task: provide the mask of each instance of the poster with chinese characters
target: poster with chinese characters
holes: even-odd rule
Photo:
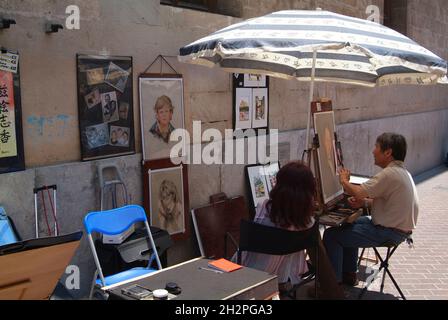
[[[8,72],[0,72],[0,158],[12,157],[17,156],[17,150],[15,128],[14,99],[13,94],[13,79],[12,73]]]
[[[20,113],[20,98],[19,77],[19,73],[2,70],[0,70],[0,173],[12,172],[13,171],[24,170],[23,142],[21,118]]]

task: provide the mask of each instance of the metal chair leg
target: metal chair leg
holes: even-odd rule
[[[98,276],[98,270],[95,270],[94,276],[93,279],[91,286],[90,292],[89,295],[89,300],[92,300],[94,289],[96,284],[96,280]]]
[[[383,261],[382,262],[380,269],[382,269],[384,268],[380,290],[381,293],[385,292],[384,291],[384,287],[386,272],[387,269],[388,271],[388,262],[390,255],[390,248],[387,248],[387,252],[386,259]]]
[[[319,245],[317,245],[315,249],[316,253],[316,261],[315,278],[315,286],[314,291],[315,289],[315,295],[316,299],[319,299],[318,289],[318,285],[319,277],[318,278],[319,270]]]
[[[359,268],[361,264],[361,260],[363,259],[364,251],[365,253],[365,248],[363,248],[360,255],[359,256],[357,265],[358,267]]]
[[[395,287],[399,293],[403,300],[407,300],[406,299],[402,291],[398,285],[396,281],[388,269],[384,270],[386,271],[393,283]]]
[[[398,247],[399,246],[396,246],[391,249],[390,247],[387,247],[387,251],[386,258],[383,260],[376,247],[373,248],[376,256],[380,261],[381,262],[379,270],[375,273],[373,278],[371,282],[366,285],[361,292],[358,297],[358,299],[361,299],[367,290],[371,283],[373,283],[376,279],[377,275],[382,271],[383,271],[382,277],[382,281],[380,291],[382,294],[384,291],[384,287],[386,272],[388,276],[389,276],[400,295],[403,300],[407,300],[406,299],[403,293],[395,279],[391,273],[389,269],[389,260],[394,253]]]

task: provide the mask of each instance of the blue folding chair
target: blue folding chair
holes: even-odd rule
[[[144,209],[140,206],[136,205],[129,205],[124,207],[103,211],[91,212],[86,215],[84,219],[84,224],[87,234],[89,242],[97,269],[90,293],[90,298],[92,298],[93,292],[95,285],[101,287],[109,286],[133,278],[151,273],[157,270],[150,267],[155,258],[159,270],[162,269],[161,263],[155,245],[146,216]],[[102,271],[101,267],[92,236],[92,232],[96,232],[109,235],[116,235],[128,230],[135,222],[144,222],[152,250],[152,255],[146,268],[138,267],[105,277]]]
[[[21,240],[16,229],[12,220],[9,216],[7,216],[5,211],[3,207],[0,206],[0,246],[1,246],[17,242]]]

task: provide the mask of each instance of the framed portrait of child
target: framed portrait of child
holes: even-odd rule
[[[182,240],[188,237],[190,228],[189,223],[189,200],[188,185],[187,166],[184,164],[174,165],[169,158],[165,159],[158,159],[145,162],[143,167],[144,205],[147,216],[151,226],[157,227],[166,230],[170,235],[173,240]]]
[[[176,134],[177,140],[172,137],[172,133],[177,129],[184,129],[183,80],[180,75],[165,75],[163,76],[155,74],[142,74],[139,78],[139,94],[141,118],[143,157],[144,161],[156,159],[169,158],[172,147],[178,144],[180,140],[185,141],[182,131],[177,131],[180,135]],[[185,156],[185,146],[182,153],[177,155],[179,158]]]

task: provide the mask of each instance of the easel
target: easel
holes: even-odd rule
[[[315,175],[316,183],[317,214],[319,216],[328,213],[327,207],[324,202],[321,173],[318,160],[318,150],[320,147],[319,141],[319,137],[317,133],[315,133],[312,143],[309,149],[305,151],[307,154],[307,159],[305,163],[312,169]],[[318,112],[328,111],[332,111],[332,105],[331,100],[325,99],[319,99],[316,101],[311,101],[310,105],[311,113],[311,118]],[[313,122],[310,118],[310,123],[314,123]]]
[[[319,148],[319,144],[318,135],[316,134],[313,139],[312,147],[306,151],[307,155],[307,159],[306,159],[305,163],[308,167],[312,169],[315,174],[316,184],[316,195],[315,199],[317,199],[317,212],[318,212],[317,216],[321,215],[325,211],[325,207],[323,199],[323,195],[321,186],[321,182],[320,169],[318,163],[317,149]]]
[[[316,131],[310,148],[306,151],[307,157],[306,164],[313,169],[316,181],[316,217],[319,218],[325,216],[325,220],[320,223],[329,226],[338,226],[344,223],[350,223],[357,219],[361,214],[360,210],[356,211],[355,212],[349,209],[338,209],[337,212],[330,211],[340,202],[344,199],[344,193],[340,194],[339,193],[331,200],[326,203],[324,196],[322,172],[319,163],[319,157],[318,150],[320,147],[318,131],[317,133]],[[317,113],[333,111],[331,100],[322,98],[316,101],[312,101],[310,107],[313,118]],[[339,166],[343,166],[342,159],[342,153],[332,149],[333,155],[335,158],[335,169]],[[333,130],[334,140],[333,148],[338,148],[339,142],[336,134]],[[339,154],[336,156],[336,152]]]
[[[316,198],[317,200],[316,221],[322,216],[329,214],[329,208],[333,207],[338,202],[342,200],[338,197],[326,204],[324,200],[322,186],[322,178],[318,160],[319,138],[316,132],[311,145],[311,148],[307,150],[307,159],[306,164],[311,168],[312,164],[315,175],[316,183]],[[331,101],[326,99],[320,99],[320,100],[312,102],[310,107],[313,118],[316,112],[332,111]],[[362,260],[373,262],[378,265],[378,258],[372,259],[368,257],[364,257],[365,249],[363,249],[358,261],[359,266]],[[361,210],[359,210],[352,214],[344,223],[351,223],[361,216]],[[343,167],[342,158],[342,154],[338,154],[338,158],[337,160]],[[335,133],[335,147],[337,147],[338,143],[337,135]]]

